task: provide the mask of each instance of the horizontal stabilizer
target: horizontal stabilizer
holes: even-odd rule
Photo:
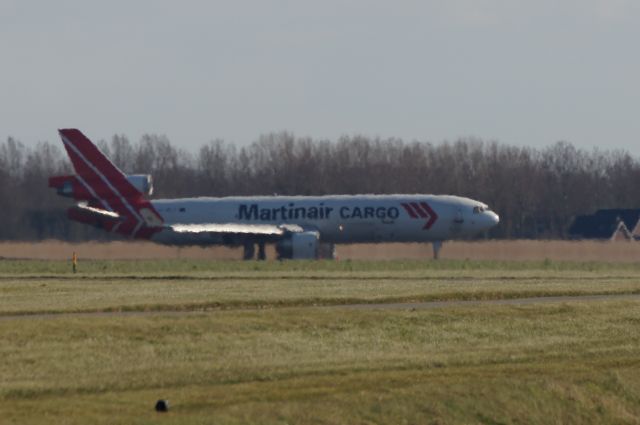
[[[116,219],[120,219],[120,215],[117,213],[103,209],[97,208],[82,204],[77,204],[76,208],[83,210],[88,213],[100,216],[105,218]]]
[[[112,229],[120,223],[122,219],[120,215],[114,212],[89,206],[85,204],[79,204],[68,209],[67,212],[70,219],[86,224],[91,225],[108,230]]]

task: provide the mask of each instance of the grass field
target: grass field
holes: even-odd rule
[[[134,423],[201,424],[222,423],[414,424],[483,423],[640,423],[640,302],[631,300],[587,301],[513,305],[453,305],[430,309],[382,308],[377,304],[442,300],[487,300],[559,295],[640,294],[640,265],[635,263],[509,262],[488,261],[286,262],[248,263],[193,260],[138,261],[81,261],[78,274],[71,273],[69,262],[0,260],[0,423]],[[171,411],[163,415],[152,411],[156,399],[169,399]],[[372,308],[350,308],[350,304],[375,304]]]

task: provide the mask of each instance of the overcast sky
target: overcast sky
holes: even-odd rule
[[[96,140],[123,133],[135,141],[144,133],[166,134],[174,144],[190,150],[216,137],[244,145],[257,139],[260,134],[287,129],[300,136],[334,139],[346,133],[437,142],[471,136],[519,145],[545,146],[562,139],[588,149],[595,146],[626,149],[640,156],[640,2],[633,0],[459,0],[377,1],[373,0],[221,1],[62,1],[0,0],[0,139],[11,135],[28,144],[43,140],[57,141],[56,128],[77,127]]]

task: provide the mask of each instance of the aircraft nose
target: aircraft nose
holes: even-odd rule
[[[487,230],[495,226],[499,223],[499,217],[495,212],[491,211],[485,211],[482,215],[482,220],[480,220],[481,226],[483,230]]]
[[[489,219],[492,227],[498,224],[499,224],[500,219],[498,215],[494,212],[490,212],[489,215]]]

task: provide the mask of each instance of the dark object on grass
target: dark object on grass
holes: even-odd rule
[[[158,412],[167,412],[169,409],[169,404],[167,400],[166,400],[161,399],[157,401],[155,405],[155,410]]]

